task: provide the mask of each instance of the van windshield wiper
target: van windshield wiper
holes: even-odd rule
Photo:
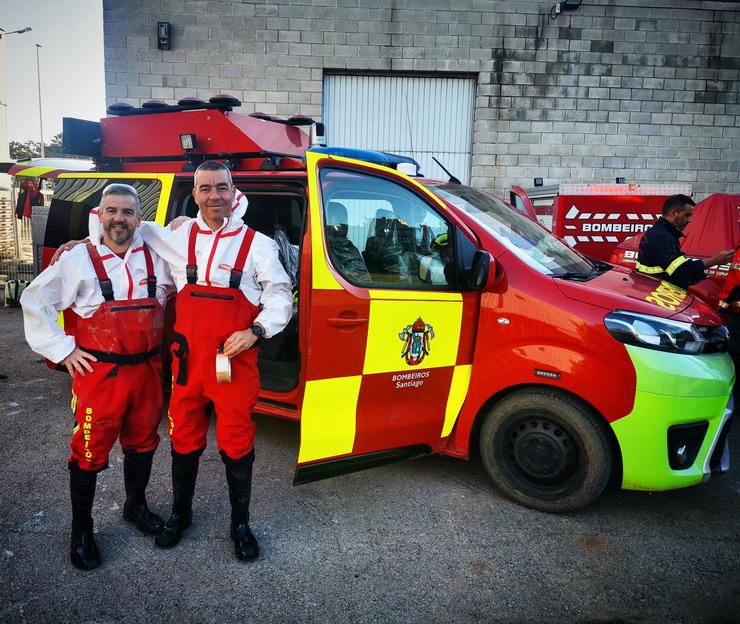
[[[586,272],[578,271],[565,271],[561,273],[554,273],[552,277],[560,279],[579,281],[586,281],[604,273],[611,269],[612,265],[596,260],[592,260],[593,264],[590,270]]]
[[[595,271],[587,272],[589,273],[570,271],[566,271],[561,273],[555,273],[551,276],[558,279],[573,280],[588,280],[596,275]]]
[[[585,272],[577,271],[566,271],[559,273],[555,273],[551,276],[554,278],[578,281],[587,281],[599,275],[603,272],[599,267],[594,267],[589,271]]]
[[[593,264],[593,270],[599,274],[605,273],[613,268],[613,265],[607,263],[600,260],[594,258],[588,257],[589,261]]]

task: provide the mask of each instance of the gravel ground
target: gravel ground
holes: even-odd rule
[[[41,365],[23,341],[20,309],[0,309],[0,371],[9,377],[0,384],[0,622],[315,622],[320,623],[361,622],[705,622],[717,624],[740,621],[738,523],[740,478],[737,469],[700,487],[660,494],[608,491],[597,504],[582,512],[563,516],[543,514],[512,504],[495,491],[474,463],[433,456],[295,488],[291,484],[299,439],[299,424],[257,416],[257,452],[253,497],[253,527],[264,553],[258,561],[246,565],[234,559],[228,534],[228,502],[223,467],[212,442],[203,457],[196,495],[194,524],[181,544],[171,551],[154,550],[153,541],[122,520],[123,486],[121,449],[114,449],[110,468],[100,475],[94,514],[104,564],[94,572],[79,572],[67,561],[70,517],[66,463],[70,425],[68,378]],[[150,507],[166,517],[170,499],[168,443],[157,453],[149,493]],[[737,434],[733,442],[734,458],[740,458]]]

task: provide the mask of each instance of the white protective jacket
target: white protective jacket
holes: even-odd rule
[[[57,262],[40,273],[23,292],[20,300],[23,310],[25,335],[30,349],[57,364],[75,349],[75,338],[66,334],[57,321],[59,312],[70,308],[82,318],[90,318],[104,300],[93,265],[85,245],[79,245],[62,254]],[[148,294],[147,287],[147,273],[142,239],[138,229],[133,241],[122,259],[99,241],[95,244],[112,284],[115,300],[147,298]],[[157,284],[157,300],[164,306],[168,292],[174,292],[174,282],[166,264],[150,247]]]
[[[190,229],[198,226],[202,233],[196,237],[196,259],[198,267],[198,284],[216,287],[229,287],[230,271],[235,261],[247,228],[242,219],[232,214],[217,231],[211,230],[200,214],[173,232],[152,222],[142,223],[140,230],[144,240],[169,266],[179,292],[187,283],[186,270]],[[291,282],[279,260],[277,244],[267,236],[256,231],[244,268],[240,289],[251,303],[262,308],[255,321],[265,328],[265,337],[269,338],[284,329],[292,315],[292,291]]]

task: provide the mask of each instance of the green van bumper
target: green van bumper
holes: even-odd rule
[[[626,345],[636,371],[637,378],[634,407],[631,413],[611,424],[620,446],[623,469],[622,488],[654,491],[681,488],[701,483],[711,476],[710,460],[718,442],[726,446],[726,440],[721,435],[726,422],[732,417],[731,391],[736,373],[728,354],[715,354],[692,356],[669,353]],[[695,458],[687,465],[681,465],[680,469],[671,468],[669,454],[676,449],[669,449],[668,434],[669,427],[701,422],[709,423]],[[729,467],[729,455],[725,447],[717,450],[724,455],[721,462],[723,471]]]

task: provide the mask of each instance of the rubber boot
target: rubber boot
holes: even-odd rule
[[[202,449],[186,454],[181,454],[172,450],[172,470],[173,498],[172,513],[163,530],[155,539],[155,545],[164,548],[172,548],[178,544],[183,532],[192,524],[192,503],[198,471],[200,457],[204,449]]]
[[[231,527],[230,534],[234,544],[235,554],[238,559],[246,561],[256,559],[259,555],[258,543],[249,526],[249,509],[251,494],[252,471],[254,459],[254,450],[238,460],[230,459],[225,453],[221,452],[222,458],[226,468],[226,476],[229,489],[229,495],[231,506]]]
[[[126,499],[123,509],[123,515],[124,519],[135,524],[140,531],[149,535],[158,535],[164,527],[164,521],[160,516],[152,512],[148,508],[145,496],[145,492],[150,477],[154,452],[139,453],[131,450],[124,450],[124,481],[126,493]]]
[[[73,565],[81,570],[91,570],[98,567],[101,560],[99,551],[93,535],[93,521],[91,513],[95,494],[97,473],[81,470],[75,461],[68,465],[70,472],[70,493],[72,509],[72,528],[70,544],[70,558]]]

